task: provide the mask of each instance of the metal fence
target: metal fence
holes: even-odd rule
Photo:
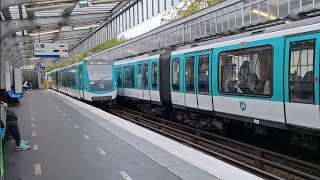
[[[186,0],[132,0],[121,8],[115,12],[109,20],[103,24],[103,26],[98,28],[92,33],[84,38],[79,42],[72,46],[69,51],[69,57],[74,57],[77,55],[95,47],[100,44],[112,38],[116,37],[120,34],[146,21],[159,14],[163,13],[174,6],[178,5],[182,1]]]
[[[256,26],[278,21],[285,22],[283,21],[297,20],[301,18],[308,18],[312,13],[319,12],[320,8],[320,0],[228,0],[224,2],[206,9],[187,17],[162,26],[145,34],[132,39],[122,44],[100,53],[92,56],[95,57],[106,57],[112,59],[117,59],[152,51],[166,47],[184,43],[198,39],[211,36],[224,35],[230,33],[236,33],[242,30]]]

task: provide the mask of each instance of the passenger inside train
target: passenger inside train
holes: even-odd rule
[[[228,93],[246,94],[257,95],[262,95],[266,96],[270,95],[272,71],[272,47],[268,46],[260,46],[262,47],[249,48],[227,51],[229,52],[222,52],[220,55],[220,74],[221,72],[220,88],[221,92]]]

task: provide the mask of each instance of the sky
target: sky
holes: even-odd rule
[[[166,13],[162,13],[157,16],[154,17],[131,29],[126,31],[126,32],[120,34],[119,37],[122,36],[123,36],[127,39],[133,38],[143,34],[152,30],[161,25],[161,19],[166,16]],[[179,8],[183,6],[184,4],[184,2],[181,2],[177,7]],[[167,11],[174,11],[171,9]]]
[[[127,39],[129,39],[138,36],[147,32],[159,26],[160,26],[162,15],[163,17],[163,14],[159,14],[158,16],[151,18],[153,19],[148,20],[137,26],[119,35],[119,36],[123,36]]]

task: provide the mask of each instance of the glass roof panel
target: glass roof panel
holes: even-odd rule
[[[47,17],[60,16],[62,13],[64,9],[53,9],[55,10],[51,10],[39,11],[35,12],[35,16],[38,17]]]
[[[12,19],[20,19],[18,5],[14,6],[10,6],[9,9],[11,16]]]
[[[89,7],[81,8],[80,9],[79,4],[77,4],[73,11],[71,15],[85,14],[100,13],[105,13],[109,12],[120,3],[103,4],[93,5],[92,6],[91,1],[88,3]]]

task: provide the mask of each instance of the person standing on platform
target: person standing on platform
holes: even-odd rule
[[[31,90],[32,90],[32,81],[30,79],[28,82],[28,89]]]
[[[23,83],[23,89],[26,91],[28,91],[28,81],[26,79]]]

